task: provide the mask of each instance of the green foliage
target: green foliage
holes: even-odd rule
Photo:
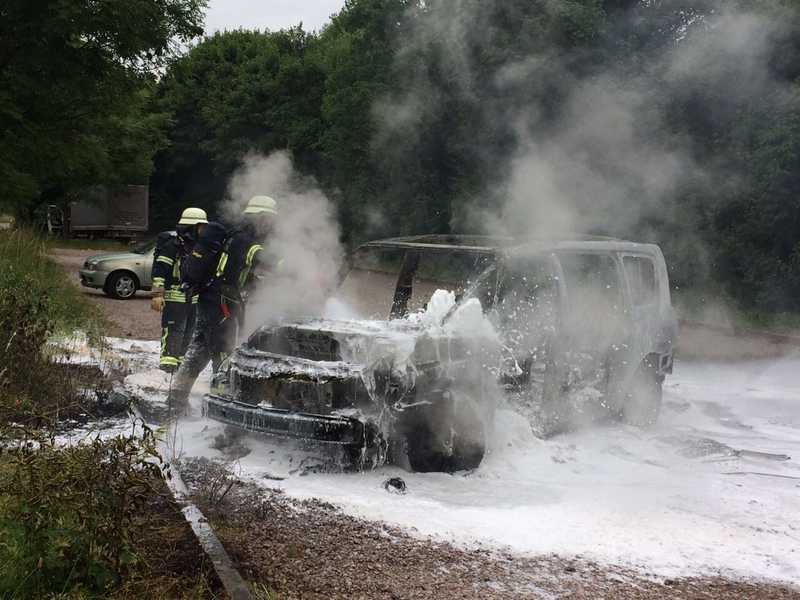
[[[156,158],[157,170],[150,185],[154,208],[151,217],[158,229],[172,226],[181,209],[190,204],[211,210],[223,195],[227,179],[248,152],[265,152],[288,147],[300,158],[311,154],[320,134],[320,100],[323,77],[318,65],[308,59],[310,36],[298,28],[269,34],[245,31],[217,33],[207,38],[174,64],[161,82],[156,102],[159,111],[172,115],[169,144]]]
[[[47,342],[55,333],[71,334],[79,329],[85,330],[94,342],[99,342],[102,323],[96,311],[68,279],[63,269],[45,256],[45,245],[40,239],[24,230],[0,232],[0,426],[11,421],[22,422],[29,416],[34,422],[47,421],[74,402],[75,389],[66,384],[64,373],[53,367],[47,352]]]
[[[152,155],[162,143],[160,130],[165,117],[146,109],[155,71],[165,65],[176,41],[187,41],[200,33],[204,0],[111,0],[97,3],[89,0],[9,0],[0,8],[0,191],[0,204],[29,220],[35,207],[46,199],[63,199],[86,185],[101,183],[134,183],[147,180]]]
[[[478,232],[485,224],[473,218],[475,207],[496,214],[506,200],[511,165],[527,143],[545,144],[582,117],[572,105],[581,84],[605,78],[646,97],[642,111],[631,123],[661,153],[680,152],[688,167],[668,197],[648,197],[632,183],[621,181],[621,205],[658,204],[637,222],[616,226],[613,231],[593,231],[658,242],[664,248],[675,285],[721,293],[745,308],[770,312],[795,310],[800,290],[800,100],[797,89],[800,73],[800,11],[796,2],[773,0],[756,3],[713,0],[643,2],[635,0],[425,0],[349,0],[323,31],[227,32],[205,39],[169,69],[156,92],[158,112],[174,115],[167,133],[169,147],[158,154],[152,183],[153,215],[160,228],[169,226],[183,206],[196,203],[211,211],[224,196],[228,179],[247,153],[289,148],[302,172],[314,175],[337,204],[345,241],[351,246],[368,238],[409,233]],[[724,56],[725,48],[702,52],[704,42],[721,43],[707,19],[736,10],[768,24],[763,48],[758,36],[745,40],[763,72],[756,74]],[[631,168],[622,158],[587,149],[591,169],[609,181],[625,179]],[[673,69],[668,62],[676,51],[692,43],[701,49],[687,70]],[[590,112],[592,98],[579,98]],[[763,76],[763,85],[745,81]]]
[[[154,482],[161,478],[161,468],[153,434],[145,428],[143,439],[141,431],[106,440],[95,439],[75,446],[58,447],[48,440],[40,439],[6,450],[0,462],[0,595],[7,598],[37,598],[66,591],[102,592],[115,585],[134,567],[137,558],[134,553],[135,519],[152,495]]]
[[[3,308],[3,315],[7,311],[14,315],[30,314],[36,317],[46,317],[47,324],[45,328],[47,333],[66,332],[83,329],[92,333],[97,330],[97,313],[95,308],[85,300],[80,292],[69,280],[63,268],[46,256],[47,245],[41,238],[24,229],[0,232],[0,289],[4,290],[0,304]],[[3,316],[1,329],[4,335],[13,335],[14,323],[21,322],[21,317]],[[0,345],[7,345],[7,337]]]
[[[149,589],[140,573],[148,569],[141,562],[141,513],[162,491],[163,472],[154,434],[140,423],[128,434],[109,439],[89,438],[76,445],[59,446],[54,435],[63,420],[89,411],[81,387],[96,387],[99,381],[79,376],[81,368],[63,363],[64,354],[51,344],[54,335],[82,329],[95,341],[100,340],[101,324],[93,308],[68,279],[63,269],[47,258],[43,241],[23,229],[0,233],[0,597],[12,599],[58,597],[71,598],[106,597],[111,588]],[[165,573],[165,585],[178,580],[181,574]],[[171,521],[184,525],[179,514]],[[207,595],[199,588],[198,598]],[[162,547],[148,554],[164,552]],[[149,530],[150,537],[161,534]]]

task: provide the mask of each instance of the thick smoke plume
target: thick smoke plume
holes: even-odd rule
[[[484,188],[457,198],[451,214],[451,230],[534,236],[560,232],[607,233],[667,244],[670,254],[681,259],[706,255],[699,238],[668,239],[669,224],[693,218],[680,202],[688,185],[697,190],[734,185],[740,174],[727,170],[725,156],[700,157],[680,126],[671,122],[665,99],[686,96],[705,86],[719,90],[719,112],[728,109],[730,99],[788,92],[768,76],[770,52],[782,25],[757,12],[727,10],[688,19],[659,53],[651,52],[644,64],[604,64],[601,60],[590,68],[574,69],[575,54],[567,56],[545,41],[531,45],[531,53],[486,69],[486,58],[509,41],[492,34],[491,18],[505,9],[501,0],[423,3],[398,55],[398,68],[410,78],[401,93],[383,98],[373,112],[380,125],[375,144],[382,152],[398,153],[413,147],[437,119],[444,119],[443,90],[447,90],[449,105],[469,107],[475,133],[470,154],[487,167]],[[409,67],[417,56],[436,56],[436,68]],[[647,2],[613,18],[619,22],[634,21]],[[561,10],[558,3],[540,3],[543,20]],[[711,268],[695,259],[697,271]]]
[[[314,180],[296,173],[288,152],[276,152],[268,156],[252,155],[245,158],[241,167],[232,177],[228,191],[228,200],[221,209],[225,219],[234,223],[241,218],[242,210],[253,195],[270,195],[278,204],[278,214],[272,231],[264,242],[267,274],[249,301],[246,327],[248,331],[260,325],[289,317],[316,316],[320,314],[325,301],[336,284],[343,257],[343,250],[340,244],[340,233],[333,206]]]
[[[674,104],[691,102],[696,92],[713,90],[719,102],[712,109],[720,114],[769,94],[778,98],[789,93],[787,85],[772,79],[770,62],[784,27],[771,16],[731,6],[691,18],[673,32],[659,52],[641,53],[643,63],[596,61],[590,68],[574,68],[575,57],[546,42],[529,45],[530,52],[487,68],[487,59],[510,41],[492,33],[492,19],[509,7],[500,0],[421,3],[397,56],[397,69],[408,78],[402,92],[382,98],[373,112],[379,124],[375,147],[389,156],[412,155],[422,139],[457,106],[469,118],[473,136],[464,135],[457,141],[468,146],[460,155],[472,157],[485,179],[452,203],[450,229],[456,232],[477,232],[506,236],[555,238],[579,234],[606,234],[660,244],[671,262],[697,282],[708,278],[714,266],[698,227],[686,226],[704,212],[705,191],[736,188],[744,174],[730,168],[735,148],[710,155],[695,147],[684,123],[675,120]],[[571,295],[584,301],[574,331],[613,342],[616,336],[590,330],[593,323],[609,324],[612,316],[588,289],[571,289]],[[648,2],[614,18],[629,25]],[[721,301],[714,301],[714,321],[726,321],[726,311]],[[558,12],[560,3],[538,3],[546,21],[548,11]],[[435,57],[436,65],[418,65],[419,56]],[[525,313],[518,326],[532,319]]]

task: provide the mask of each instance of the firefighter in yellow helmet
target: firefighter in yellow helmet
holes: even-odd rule
[[[162,326],[160,368],[170,373],[175,371],[180,364],[192,337],[196,312],[197,296],[187,292],[181,288],[181,262],[191,250],[202,229],[208,222],[205,211],[198,208],[187,208],[182,213],[176,228],[176,232],[169,231],[163,232],[158,236],[152,271],[153,289],[151,308],[161,313]]]
[[[209,225],[186,263],[184,285],[190,285],[199,291],[198,317],[195,333],[170,391],[169,405],[176,407],[185,406],[192,387],[199,374],[211,361],[216,381],[225,358],[234,350],[238,330],[244,320],[244,306],[260,260],[264,244],[278,215],[277,202],[269,196],[255,196],[248,202],[238,226],[227,233],[222,243],[216,235],[214,224]]]

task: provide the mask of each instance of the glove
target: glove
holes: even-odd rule
[[[163,312],[165,304],[165,300],[162,294],[156,293],[151,300],[151,309],[157,312]]]

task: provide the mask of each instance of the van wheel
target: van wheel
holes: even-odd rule
[[[134,275],[125,271],[118,271],[110,274],[103,289],[106,294],[113,298],[123,300],[133,297],[138,288],[138,281]]]
[[[645,427],[653,425],[657,422],[661,407],[663,391],[662,387],[663,377],[657,374],[656,370],[645,361],[636,373],[626,393],[621,413],[622,421],[628,424],[640,427]]]
[[[481,413],[473,400],[467,397],[460,397],[454,403],[446,401],[444,409],[420,411],[407,426],[406,435],[408,462],[414,472],[452,472],[478,468],[484,456],[486,447],[486,434]]]

